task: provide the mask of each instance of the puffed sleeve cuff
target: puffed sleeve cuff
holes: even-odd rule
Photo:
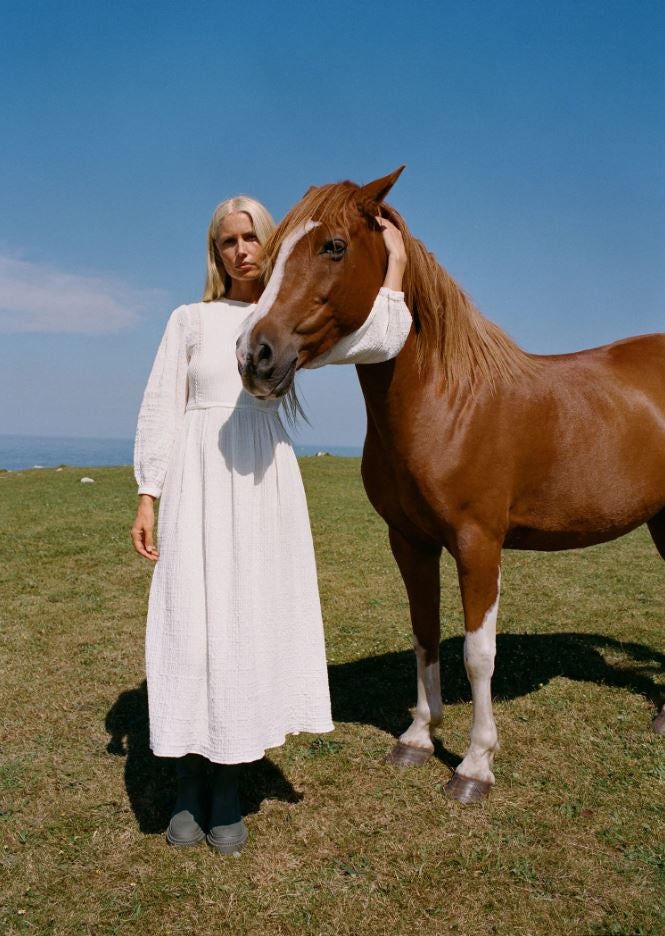
[[[139,493],[144,493],[160,497],[170,462],[173,446],[184,417],[188,394],[187,369],[188,365],[187,342],[189,315],[187,306],[179,306],[170,316],[151,369],[138,416],[134,450],[134,471]]]
[[[342,339],[327,352],[305,366],[315,368],[328,364],[368,364],[384,362],[397,356],[405,344],[412,325],[412,316],[404,301],[404,292],[381,287],[367,319],[359,329]]]
[[[146,484],[141,484],[138,488],[138,495],[145,494],[158,498],[161,496],[162,488],[156,485]]]

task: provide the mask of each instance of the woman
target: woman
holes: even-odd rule
[[[266,749],[281,745],[288,733],[332,731],[323,634],[313,549],[303,486],[294,453],[279,416],[279,401],[261,401],[243,391],[235,356],[236,338],[264,287],[264,245],[275,225],[263,205],[242,195],[224,202],[215,209],[208,233],[208,274],[202,303],[177,307],[170,317],[150,375],[139,414],[135,450],[139,503],[131,534],[135,550],[156,564],[151,586],[147,622],[146,653],[151,749],[158,756],[177,758],[178,796],[166,835],[170,845],[193,845],[205,839],[223,854],[239,850],[248,838],[238,799],[239,764],[262,758]],[[399,230],[382,220],[389,259],[385,282],[366,324],[336,357],[334,347],[325,362],[362,361],[363,343],[368,336],[375,362],[378,330],[387,360],[400,351],[412,322],[400,290],[406,259]],[[161,496],[158,552],[154,544],[154,500]]]

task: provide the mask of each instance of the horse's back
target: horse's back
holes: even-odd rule
[[[646,392],[650,390],[656,400],[660,402],[663,419],[665,419],[665,334],[652,334],[625,340],[612,345],[610,354],[618,371],[633,379],[637,385]]]
[[[610,363],[620,373],[628,375],[640,376],[638,382],[645,381],[665,390],[665,333],[656,333],[624,339],[604,347]]]
[[[653,420],[665,433],[665,334],[657,333],[623,339],[610,344],[566,354],[532,357],[537,364],[532,381],[523,383],[520,390],[537,408],[537,399],[544,396],[557,400],[559,411],[581,411],[588,405],[589,414],[602,418],[602,412],[613,422],[622,415],[636,416],[641,407],[646,418]]]
[[[604,345],[567,354],[543,356],[535,358],[543,364],[545,371],[562,368],[574,377],[576,370],[581,379],[587,379],[595,373],[601,380],[604,374],[614,379],[624,380],[640,385],[651,386],[656,390],[661,389],[665,394],[665,333],[654,333],[626,338]]]

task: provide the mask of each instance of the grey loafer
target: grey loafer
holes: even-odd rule
[[[172,815],[166,833],[167,842],[171,845],[181,847],[194,846],[203,841],[206,837],[206,833],[193,813],[186,809],[184,809]]]
[[[241,850],[244,846],[248,837],[248,831],[242,817],[240,821],[226,825],[218,825],[211,828],[206,838],[209,845],[214,848],[222,854],[232,854]]]

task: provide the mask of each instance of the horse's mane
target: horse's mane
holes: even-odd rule
[[[534,369],[536,361],[516,344],[501,328],[484,317],[461,288],[420,241],[413,236],[401,216],[394,208],[382,203],[379,212],[394,223],[402,233],[407,255],[407,265],[404,280],[405,300],[414,318],[419,369],[423,370],[434,360],[441,364],[443,382],[449,386],[464,383],[478,377],[486,379],[493,388],[499,382],[512,381]],[[371,218],[376,214],[376,206],[362,204],[359,198],[360,187],[354,183],[346,181],[310,189],[301,200],[283,219],[265,246],[269,265],[273,263],[285,237],[308,220],[319,221],[336,233],[347,233],[359,214]]]

